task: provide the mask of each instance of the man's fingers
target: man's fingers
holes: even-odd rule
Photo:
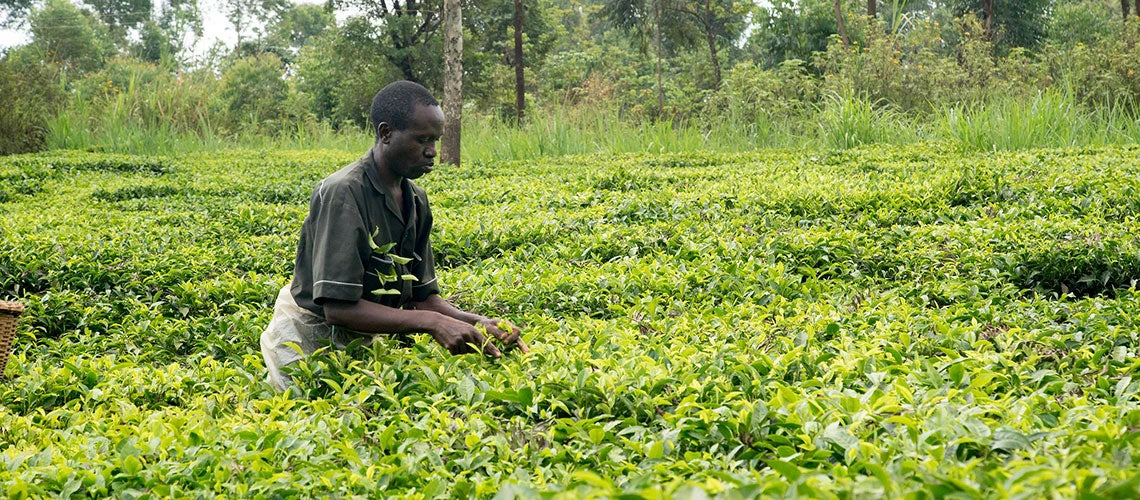
[[[494,346],[494,344],[488,341],[482,334],[476,333],[474,339],[475,340],[474,347],[478,348],[481,347],[484,354],[498,359],[502,355],[498,348]]]
[[[517,346],[522,348],[526,344],[520,344],[521,336],[521,331],[518,327],[506,320],[492,320],[495,324],[486,326],[487,331],[493,334],[503,345],[507,351]],[[523,351],[528,352],[529,348]]]
[[[520,332],[517,328],[512,327],[512,331],[506,331],[494,325],[486,327],[487,332],[490,333],[506,347],[511,347],[517,340],[519,338]]]
[[[520,329],[512,325],[512,329],[511,340],[508,342],[511,344],[517,345],[521,352],[525,354],[530,352],[529,348],[522,338]]]
[[[500,338],[504,345],[510,345],[516,343],[520,338],[518,332],[513,332],[505,335]]]
[[[524,353],[530,353],[529,348],[521,337],[521,332],[518,328],[506,321],[501,321],[497,324],[485,322],[476,323],[474,328],[459,335],[462,341],[447,349],[453,355],[483,352],[486,356],[497,358],[502,357],[504,350],[510,350],[517,347]],[[488,341],[492,336],[503,344],[501,349],[495,343]],[[499,325],[507,326],[509,328],[500,328]]]
[[[484,350],[484,354],[485,354],[494,358],[500,358],[502,355],[501,351],[493,344],[489,342],[483,342]]]

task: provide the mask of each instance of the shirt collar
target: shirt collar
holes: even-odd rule
[[[361,158],[361,162],[364,167],[367,178],[368,178],[372,188],[378,193],[387,197],[387,192],[382,186],[378,170],[373,158],[373,152],[371,149]]]
[[[375,164],[371,148],[362,158],[361,160],[372,188],[378,193],[384,196],[388,196],[387,190],[383,188],[380,178],[377,165]],[[419,198],[409,179],[403,178],[401,182],[401,188],[405,194],[411,194],[414,200],[418,200]]]

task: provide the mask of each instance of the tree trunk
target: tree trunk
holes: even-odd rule
[[[1130,5],[1129,0],[1121,0],[1122,16],[1125,21],[1127,21],[1129,16],[1129,11]]]
[[[461,140],[462,94],[462,62],[463,46],[461,0],[444,0],[444,52],[445,66],[444,89],[444,109],[445,119],[444,134],[442,139],[441,162],[460,166]]]
[[[660,0],[654,0],[655,25],[656,43],[656,59],[657,101],[658,105],[657,116],[660,117],[663,115],[663,106],[662,69],[662,30],[661,23]]]
[[[524,75],[523,52],[523,7],[522,0],[514,0],[514,39],[515,79],[517,124],[521,126],[524,119],[525,97]]]
[[[1140,0],[1136,0],[1135,5],[1133,10],[1134,14],[1135,15],[1140,16]]]
[[[242,39],[243,24],[240,20],[235,23],[236,39],[235,52],[238,57],[241,57]],[[1126,2],[1128,0],[1121,0]]]
[[[394,61],[392,61],[397,68],[401,71],[404,79],[410,81],[417,83],[422,83],[415,72],[412,66],[411,60],[406,56]]]
[[[706,18],[705,22],[706,26],[706,36],[709,47],[711,60],[714,72],[714,90],[719,90],[721,83],[721,72],[716,45],[715,29],[715,25],[713,21],[713,13],[711,5],[711,0],[706,0],[705,5]]]
[[[721,85],[721,69],[719,63],[718,55],[715,40],[715,35],[710,31],[707,36],[714,73],[714,90],[718,90]]]
[[[993,35],[993,23],[994,11],[993,0],[983,0],[983,6],[985,19],[984,23],[984,27],[987,35],[992,39]]]
[[[876,0],[867,0],[867,15],[873,18],[877,16]]]
[[[842,11],[841,6],[841,0],[834,0],[833,4],[837,23],[837,29],[845,47],[850,45],[850,40],[848,36]]]

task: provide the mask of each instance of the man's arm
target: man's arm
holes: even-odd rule
[[[330,325],[339,326],[362,332],[410,333],[427,332],[440,344],[452,354],[475,353],[481,345],[484,354],[497,358],[501,356],[501,352],[492,344],[471,324],[433,310],[407,310],[389,307],[364,300],[354,302],[338,301],[329,301],[323,305],[326,320]]]
[[[523,353],[529,353],[529,348],[521,338],[521,333],[520,329],[508,321],[490,318],[464,311],[445,300],[437,294],[431,294],[423,301],[410,303],[410,305],[415,311],[436,313],[470,325],[481,325],[489,333],[493,335],[506,346],[518,346]],[[505,330],[500,328],[501,322],[509,329]]]

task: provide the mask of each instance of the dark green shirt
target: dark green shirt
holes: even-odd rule
[[[291,293],[298,305],[324,317],[323,303],[330,300],[355,302],[362,299],[394,307],[402,307],[410,301],[422,301],[439,292],[429,236],[433,221],[425,192],[408,179],[401,181],[406,215],[381,185],[371,151],[362,158],[320,181],[314,189],[297,250]],[[388,252],[412,260],[403,266],[386,255],[373,252],[368,240],[374,235],[374,243],[380,247],[393,241],[396,245]],[[399,290],[399,295],[377,295],[372,292],[381,288]],[[394,273],[397,281],[384,283],[378,275],[390,275]],[[415,280],[400,279],[401,275],[413,275]]]

